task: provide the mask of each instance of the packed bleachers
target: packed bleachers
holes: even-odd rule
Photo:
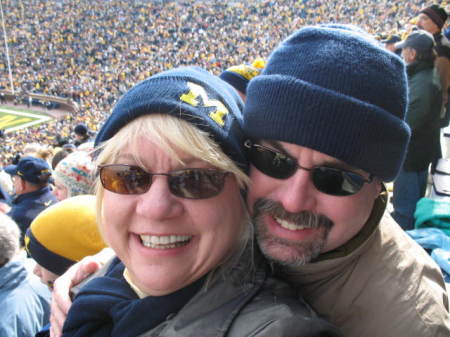
[[[63,120],[50,122],[34,127],[7,134],[8,141],[2,141],[0,152],[0,166],[6,165],[17,152],[27,143],[36,142],[53,145],[57,134],[69,137],[72,127],[78,122],[85,122],[94,132],[109,112],[116,99],[137,81],[164,69],[187,64],[196,64],[212,71],[217,74],[228,66],[250,61],[258,57],[266,57],[274,46],[291,32],[306,24],[335,22],[356,24],[375,34],[384,34],[403,29],[427,2],[422,0],[401,1],[397,0],[345,0],[327,1],[321,0],[283,1],[153,1],[83,0],[75,1],[53,0],[3,0],[3,7],[15,88],[17,92],[29,92],[71,98],[79,107],[77,113],[68,113]],[[4,46],[0,50],[0,90],[9,88],[8,72]]]

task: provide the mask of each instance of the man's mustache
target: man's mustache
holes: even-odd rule
[[[308,211],[302,211],[295,213],[287,212],[283,207],[280,202],[275,201],[261,198],[256,201],[254,205],[254,214],[256,218],[262,213],[270,214],[271,216],[282,219],[289,222],[296,224],[301,225],[307,228],[319,228],[323,227],[329,230],[333,225],[333,221],[324,215],[315,213]]]

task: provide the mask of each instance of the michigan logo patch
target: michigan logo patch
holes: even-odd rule
[[[209,98],[205,89],[201,86],[197,84],[191,82],[187,82],[187,86],[190,88],[189,92],[180,96],[180,100],[193,106],[196,107],[203,102],[203,107],[214,107],[215,109],[209,113],[209,117],[216,122],[219,126],[223,127],[225,123],[225,118],[229,111],[221,101],[214,99]]]

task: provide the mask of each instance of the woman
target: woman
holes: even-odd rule
[[[217,78],[198,68],[180,68],[156,75],[140,83],[123,96],[98,134],[96,143],[102,149],[97,159],[100,183],[97,189],[97,196],[100,231],[117,256],[108,267],[105,275],[94,279],[81,289],[74,301],[64,326],[63,336],[338,336],[340,334],[316,316],[306,304],[296,299],[291,289],[281,282],[267,276],[265,267],[258,257],[254,257],[249,240],[252,234],[242,195],[247,179],[244,172],[245,162],[241,147],[240,110],[242,103],[233,89]]]

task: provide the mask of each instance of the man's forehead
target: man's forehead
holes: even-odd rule
[[[364,170],[360,169],[349,164],[339,159],[322,152],[306,147],[299,145],[291,143],[281,141],[271,140],[263,140],[262,143],[272,146],[273,148],[290,155],[298,160],[299,162],[302,152],[311,151],[313,157],[317,158],[318,162],[314,165],[322,165],[340,168],[355,172],[365,172]]]

